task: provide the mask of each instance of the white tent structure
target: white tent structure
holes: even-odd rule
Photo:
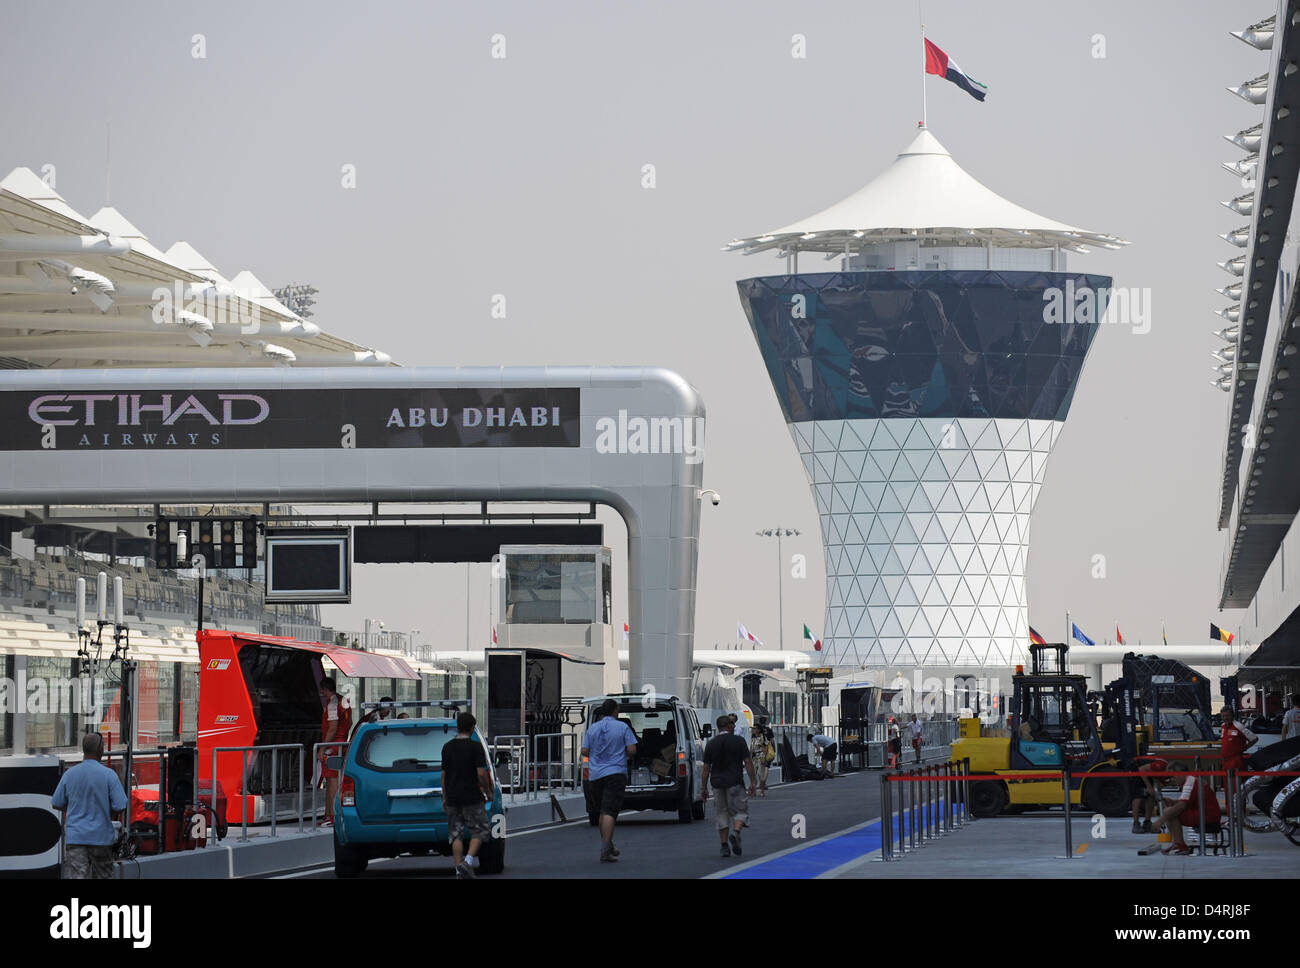
[[[237,366],[342,366],[391,364],[389,355],[328,334],[283,306],[257,277],[245,270],[229,281],[188,243],[178,242],[163,253],[117,210],[106,206],[88,218],[78,213],[49,185],[28,168],[16,168],[0,182],[0,364],[12,367]]]
[[[892,164],[857,192],[821,211],[783,227],[756,236],[732,240],[723,249],[751,254],[773,249],[789,252],[809,251],[850,255],[866,246],[887,242],[918,241],[951,246],[1053,248],[1084,253],[1088,244],[1114,249],[1128,243],[1113,236],[1091,232],[1038,215],[996,194],[963,170],[930,131],[923,128]]]

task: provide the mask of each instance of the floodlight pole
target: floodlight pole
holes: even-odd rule
[[[784,630],[783,617],[783,580],[784,560],[782,542],[783,536],[798,536],[801,532],[795,529],[778,528],[754,532],[758,536],[776,536],[778,540],[778,601],[779,629],[778,636],[780,649],[784,652],[783,635]]]

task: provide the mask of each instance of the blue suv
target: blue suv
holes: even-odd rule
[[[345,756],[330,757],[326,766],[342,770],[335,804],[334,849],[336,877],[354,877],[363,872],[371,858],[404,855],[451,855],[446,812],[442,800],[442,750],[445,743],[457,737],[456,709],[469,703],[445,701],[438,703],[383,703],[384,708],[407,706],[440,706],[451,715],[363,722],[355,732]],[[486,807],[494,835],[479,848],[479,870],[483,873],[500,873],[505,867],[505,836],[502,791],[482,735],[476,728],[471,738],[483,745],[492,779],[493,799]]]

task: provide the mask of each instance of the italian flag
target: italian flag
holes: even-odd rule
[[[803,626],[803,638],[806,640],[813,641],[815,651],[821,651],[822,647],[822,644],[820,639],[815,638],[810,629],[805,623]]]
[[[924,39],[925,55],[925,72],[942,77],[955,84],[978,100],[983,102],[987,93],[987,87],[969,76],[942,50],[927,39]]]

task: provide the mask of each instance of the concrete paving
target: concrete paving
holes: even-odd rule
[[[1065,861],[1065,824],[1060,811],[976,820],[891,862],[881,862],[878,848],[822,876],[861,878],[1071,878],[1097,879],[1124,878],[1176,879],[1223,878],[1259,879],[1300,877],[1300,846],[1292,845],[1282,833],[1252,834],[1248,830],[1244,839],[1248,856],[1235,858],[1225,853],[1187,856],[1138,855],[1138,849],[1156,842],[1155,834],[1133,834],[1128,818],[1106,818],[1103,836],[1094,836],[1094,822],[1089,815],[1076,816],[1071,824],[1074,855]]]

